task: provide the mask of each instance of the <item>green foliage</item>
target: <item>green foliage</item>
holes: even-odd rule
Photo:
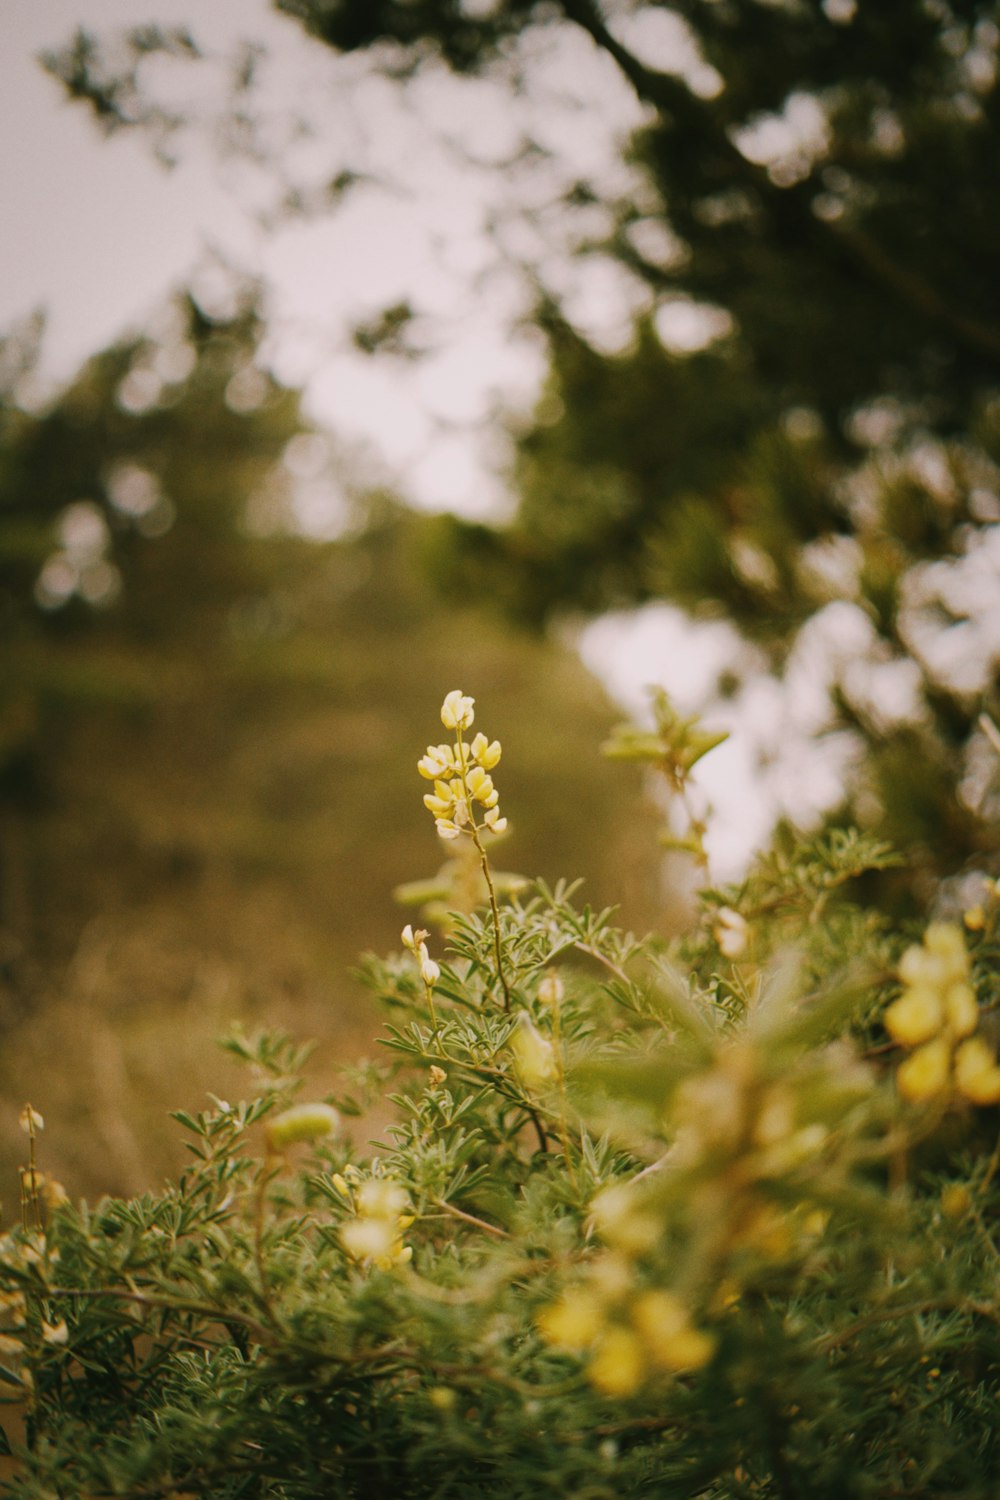
[[[274,1031],[228,1041],[255,1081],[244,1099],[178,1115],[193,1157],[176,1181],[157,1193],[72,1206],[46,1173],[42,1119],[26,1108],[31,1153],[22,1184],[22,1222],[0,1240],[0,1369],[10,1455],[0,1493],[21,1500],[65,1494],[252,1496],[589,1496],[948,1496],[988,1500],[1000,1462],[994,1407],[1000,1344],[994,1229],[1000,1206],[996,1120],[1000,1075],[988,1042],[1000,914],[995,892],[966,925],[932,924],[916,946],[856,901],[866,877],[893,859],[885,845],[846,831],[769,855],[738,888],[704,893],[704,920],[681,942],[633,938],[563,885],[536,887],[453,918],[449,943],[405,929],[402,954],[364,960],[363,978],[391,1013],[384,1035],[395,1116],[369,1155],[331,1128],[340,1099],[295,1105],[302,1049]],[[941,994],[934,1042],[955,1058],[933,1089],[906,1072],[926,1043],[927,994]]]

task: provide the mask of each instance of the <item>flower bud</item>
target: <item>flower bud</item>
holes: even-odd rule
[[[901,1064],[897,1072],[897,1087],[902,1096],[912,1102],[923,1102],[943,1093],[948,1088],[950,1065],[950,1050],[946,1041],[939,1037],[920,1047]]]
[[[267,1144],[273,1151],[281,1151],[298,1142],[316,1139],[329,1135],[339,1128],[340,1120],[337,1111],[327,1104],[317,1103],[303,1103],[289,1108],[270,1121],[266,1127]]]
[[[537,1030],[526,1011],[520,1011],[510,1041],[517,1071],[526,1087],[531,1088],[540,1087],[556,1078],[558,1073],[558,1066],[554,1045]]]
[[[454,730],[463,730],[471,727],[474,720],[474,699],[464,695],[458,690],[452,690],[445,697],[441,710],[441,721],[446,728]]]

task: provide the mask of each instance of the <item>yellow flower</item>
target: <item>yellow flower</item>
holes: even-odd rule
[[[545,1308],[539,1313],[536,1321],[539,1331],[546,1342],[573,1352],[581,1352],[592,1345],[606,1324],[602,1300],[593,1292],[582,1287],[566,1289],[558,1301]]]
[[[645,1371],[643,1346],[637,1335],[628,1329],[615,1326],[608,1328],[600,1338],[587,1370],[588,1379],[602,1393],[613,1397],[622,1398],[633,1394],[641,1384]]]
[[[652,1249],[659,1241],[662,1227],[659,1218],[653,1213],[639,1204],[635,1192],[624,1184],[616,1184],[601,1191],[593,1200],[590,1208],[602,1239],[609,1245],[633,1255],[640,1255]]]
[[[295,1143],[319,1138],[331,1134],[339,1128],[340,1120],[337,1111],[327,1104],[317,1103],[303,1103],[287,1109],[270,1121],[266,1127],[266,1139],[271,1150],[280,1151]]]
[[[454,730],[464,730],[470,728],[474,720],[474,699],[463,695],[460,690],[453,690],[445,696],[440,715],[442,723],[446,728]]]
[[[527,1088],[538,1088],[558,1077],[558,1063],[555,1048],[537,1029],[526,1011],[520,1011],[510,1039],[510,1045],[518,1074]]]
[[[485,734],[477,733],[470,746],[470,754],[477,765],[488,771],[492,770],[500,761],[502,752],[500,741],[495,741],[488,743]]]
[[[711,1335],[692,1326],[686,1309],[679,1299],[671,1293],[660,1290],[646,1293],[637,1298],[632,1310],[633,1320],[643,1339],[648,1357],[658,1367],[675,1372],[700,1368],[710,1360],[715,1348],[715,1340]]]
[[[946,1041],[940,1037],[921,1046],[902,1063],[897,1072],[897,1086],[903,1097],[913,1102],[925,1101],[943,1093],[948,1088],[950,1065],[950,1049]]]
[[[922,986],[916,986],[909,989],[886,1010],[884,1023],[889,1033],[897,1042],[911,1047],[927,1041],[940,1030],[943,1020],[942,1004],[936,991]]]
[[[976,1029],[979,1017],[979,1010],[974,992],[968,983],[960,982],[951,985],[945,993],[944,1003],[949,1025],[954,1036],[958,1038],[969,1037]]]
[[[507,826],[507,819],[499,815],[499,808],[493,807],[486,812],[484,821],[489,830],[495,834],[499,834],[504,832]]]
[[[359,1187],[357,1193],[359,1211],[368,1216],[393,1220],[404,1211],[407,1205],[407,1195],[400,1185],[390,1179],[378,1178],[363,1182]]]
[[[340,1241],[351,1257],[356,1260],[377,1260],[388,1257],[397,1239],[395,1225],[385,1220],[368,1217],[358,1217],[342,1225],[339,1232]]]
[[[418,770],[426,779],[435,780],[453,774],[456,768],[453,748],[445,743],[437,746],[428,746],[425,756],[418,762]]]
[[[961,1044],[955,1055],[955,1074],[956,1084],[960,1092],[974,1104],[984,1105],[1000,1102],[1000,1068],[992,1051],[981,1037],[974,1037]]]
[[[476,765],[468,774],[466,781],[467,789],[477,801],[487,808],[495,807],[499,799],[499,794],[495,789],[491,778],[486,771]]]

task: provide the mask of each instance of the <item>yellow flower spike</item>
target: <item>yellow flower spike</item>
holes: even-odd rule
[[[950,1029],[956,1038],[969,1037],[976,1029],[979,1018],[979,1009],[974,992],[969,984],[960,982],[950,986],[944,997],[944,1007]]]
[[[601,1393],[616,1398],[624,1398],[633,1394],[641,1385],[645,1374],[645,1362],[643,1346],[638,1336],[628,1329],[615,1326],[607,1329],[599,1339],[593,1356],[587,1368],[588,1379]]]
[[[950,1066],[950,1049],[946,1041],[940,1037],[921,1046],[904,1061],[897,1070],[897,1088],[904,1098],[912,1102],[923,1102],[942,1094],[948,1089]]]
[[[440,715],[443,726],[452,730],[464,730],[470,728],[474,720],[474,699],[462,694],[460,690],[453,690],[445,696]]]
[[[1000,1070],[993,1052],[981,1037],[973,1037],[960,1045],[955,1054],[955,1081],[960,1092],[973,1103],[981,1106],[1000,1102]]]
[[[593,1292],[583,1287],[568,1288],[557,1301],[542,1310],[537,1316],[536,1326],[547,1343],[571,1352],[583,1352],[593,1344],[605,1326],[606,1319],[602,1300]]]
[[[940,998],[936,991],[921,985],[910,989],[888,1007],[884,1017],[885,1027],[894,1040],[908,1047],[913,1047],[929,1040],[939,1032],[944,1020],[944,1013]]]

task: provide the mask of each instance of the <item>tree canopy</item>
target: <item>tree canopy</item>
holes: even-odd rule
[[[552,55],[604,65],[592,110],[623,119],[605,84],[612,72],[640,110],[627,150],[629,172],[615,181],[583,168],[555,187],[576,267],[615,267],[633,318],[615,350],[593,337],[584,308],[536,266],[536,323],[547,335],[551,371],[533,426],[517,430],[516,516],[500,528],[445,522],[436,560],[449,588],[493,596],[514,616],[537,626],[561,614],[671,599],[693,614],[730,618],[780,676],[808,637],[830,640],[828,733],[848,732],[857,748],[842,813],[880,827],[913,853],[903,884],[925,902],[942,872],[995,861],[995,793],[979,713],[996,709],[1000,315],[995,272],[1000,236],[996,191],[1000,9],[994,0],[885,0],[684,0],[643,4],[566,0],[489,4],[280,0],[276,7],[337,53],[357,55],[402,90],[426,75],[487,79],[514,104],[552,87]],[[81,38],[54,64],[72,90],[107,113],[117,96],[97,53]],[[541,138],[524,140],[518,159],[552,151]]]

